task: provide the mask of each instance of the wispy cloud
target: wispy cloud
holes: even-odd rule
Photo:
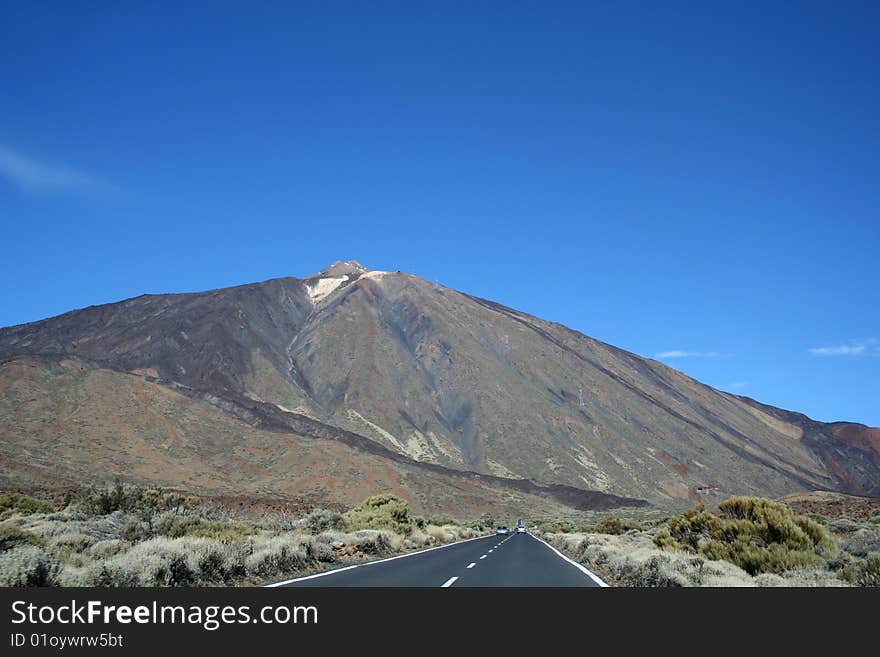
[[[654,355],[654,358],[659,359],[690,358],[713,358],[721,356],[721,353],[716,351],[702,352],[697,351],[675,350],[671,350],[658,353]]]
[[[0,176],[20,188],[30,191],[85,191],[94,190],[102,186],[101,181],[87,173],[66,167],[53,165],[35,161],[13,150],[0,145]]]
[[[742,390],[748,387],[749,383],[748,381],[735,381],[728,384],[727,389],[736,391],[737,390]]]
[[[880,355],[880,342],[875,338],[868,338],[860,340],[854,340],[844,344],[832,346],[809,348],[809,353],[814,356],[853,356]]]

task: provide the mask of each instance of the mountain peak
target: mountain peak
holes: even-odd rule
[[[305,278],[304,280],[320,279],[325,278],[336,278],[346,276],[352,278],[356,278],[370,270],[355,260],[343,261],[337,260],[327,267],[320,271]]]
[[[335,291],[351,283],[369,271],[366,267],[354,260],[347,261],[336,261],[329,266],[319,272],[306,277],[303,281],[311,299],[315,304],[325,298]]]

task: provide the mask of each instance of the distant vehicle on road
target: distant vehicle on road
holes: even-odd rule
[[[518,519],[515,527],[516,533],[526,533],[527,531],[523,520],[522,519]]]
[[[509,529],[505,526],[498,526],[496,530],[496,535],[508,535],[509,533]]]

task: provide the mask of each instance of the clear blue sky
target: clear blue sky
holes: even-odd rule
[[[3,250],[0,272],[0,325],[15,324],[148,292],[191,291],[317,271],[336,259],[357,259],[372,269],[399,269],[551,319],[642,355],[655,356],[709,384],[826,420],[846,419],[880,426],[880,219],[880,3],[579,2],[335,3],[6,2],[0,10],[0,210]]]

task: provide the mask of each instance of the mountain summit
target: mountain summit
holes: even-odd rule
[[[821,489],[880,496],[880,444],[877,430],[850,423],[825,424],[745,398],[714,390],[656,361],[637,356],[551,322],[399,272],[372,272],[356,261],[337,262],[304,279],[286,278],[199,293],[146,296],[71,312],[39,322],[0,329],[0,385],[17,399],[40,394],[62,376],[71,396],[53,403],[3,404],[0,415],[6,438],[0,476],[9,482],[41,476],[26,467],[30,450],[51,448],[54,432],[64,432],[84,450],[103,454],[110,446],[78,433],[81,426],[126,423],[69,379],[72,371],[136,379],[208,405],[214,413],[260,428],[341,439],[389,460],[389,468],[433,467],[423,472],[473,472],[492,482],[530,480],[539,485],[660,501],[698,498],[703,490],[778,496],[798,491]],[[210,445],[213,452],[255,449],[244,440],[223,447],[205,426],[180,422],[155,408],[156,423],[173,425],[156,439]],[[329,463],[319,489],[342,485]],[[40,372],[36,379],[22,375],[24,361]],[[320,457],[309,467],[320,478]],[[292,473],[301,467],[294,458],[289,464]]]

